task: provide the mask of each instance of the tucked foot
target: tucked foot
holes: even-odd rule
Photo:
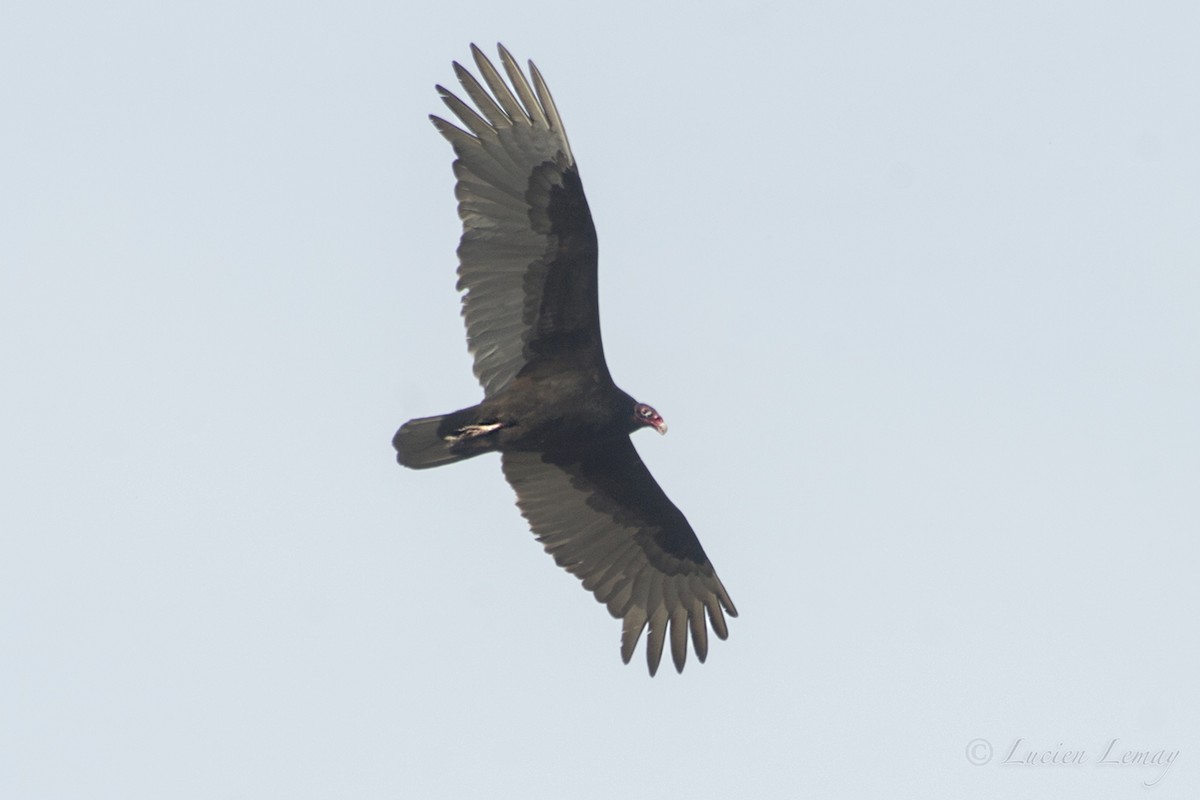
[[[445,441],[455,443],[474,438],[490,433],[503,427],[503,423],[497,422],[492,423],[466,425],[460,428],[452,434],[444,437]]]

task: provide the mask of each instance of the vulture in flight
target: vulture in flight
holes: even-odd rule
[[[511,54],[501,46],[499,53],[508,84],[479,48],[471,47],[482,83],[457,62],[453,68],[474,108],[440,85],[436,88],[458,124],[431,115],[432,123],[453,147],[459,216],[463,220],[458,273],[468,344],[485,398],[476,405],[443,415],[409,420],[393,438],[399,464],[416,469],[435,467],[490,452],[500,452],[503,474],[515,490],[520,511],[547,552],[622,622],[621,657],[627,664],[644,629],[649,628],[645,652],[651,676],[657,671],[668,634],[673,662],[679,672],[685,665],[689,630],[696,657],[703,663],[707,654],[709,624],[720,639],[728,637],[725,615],[736,616],[736,609],[686,518],[659,487],[633,446],[629,434],[646,427],[665,435],[668,426],[656,410],[616,387],[604,359],[598,314],[597,237],[574,157],[547,85],[531,61],[528,80]]]

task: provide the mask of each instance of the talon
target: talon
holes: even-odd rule
[[[446,441],[457,442],[487,434],[503,427],[503,423],[495,422],[496,423],[476,424],[466,425],[459,429],[452,435],[444,437]]]

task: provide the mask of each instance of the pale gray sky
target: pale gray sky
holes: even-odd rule
[[[1193,3],[802,3],[790,5],[483,3],[8,3],[0,31],[0,460],[5,472],[0,517],[0,797],[17,798],[642,797],[1194,798],[1200,790],[1200,588],[1200,235],[1200,8]],[[647,678],[641,648],[628,668],[618,660],[619,625],[532,540],[494,457],[418,474],[396,467],[388,440],[401,421],[477,401],[454,288],[458,230],[448,147],[426,120],[472,41],[537,61],[558,100],[599,229],[605,350],[618,383],[668,418],[671,435],[634,438],[662,486],[689,517],[742,614],[705,663]],[[1169,769],[1096,763],[1111,751],[1179,752]],[[1084,764],[1021,766],[999,762],[1083,749]]]

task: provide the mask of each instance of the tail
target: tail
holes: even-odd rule
[[[392,443],[397,452],[398,464],[415,469],[423,469],[436,467],[466,459],[487,451],[483,448],[458,446],[458,437],[447,437],[473,417],[477,407],[473,407],[448,414],[411,420],[405,423],[395,434]]]

